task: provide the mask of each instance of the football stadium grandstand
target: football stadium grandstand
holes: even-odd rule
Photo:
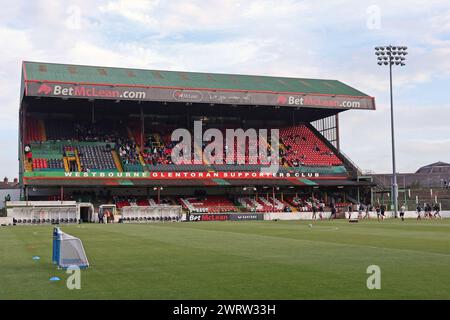
[[[243,75],[128,69],[32,62],[23,62],[22,73],[19,136],[19,148],[21,199],[25,201],[73,201],[92,204],[96,213],[102,205],[114,205],[119,213],[127,207],[181,206],[183,212],[195,214],[232,214],[275,212],[309,212],[315,203],[328,207],[348,208],[351,204],[373,202],[373,178],[363,175],[360,169],[339,149],[339,113],[348,110],[375,110],[375,99],[337,80],[306,79]],[[223,145],[223,162],[203,158],[176,164],[171,154],[178,141],[172,141],[171,136],[175,129],[182,128],[194,133],[195,123],[200,121],[202,130],[216,129],[225,135],[231,129],[279,130],[279,168],[269,175],[260,173],[271,164],[250,154],[251,140],[244,141],[244,152],[238,152],[237,138],[233,146]],[[270,153],[275,150],[269,137],[259,135],[256,142]],[[194,142],[190,148],[193,154],[202,154],[209,142],[203,140],[200,145]],[[231,156],[233,163],[225,162],[225,158]]]

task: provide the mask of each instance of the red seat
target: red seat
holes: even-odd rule
[[[309,166],[325,166],[342,165],[342,161],[338,158],[324,142],[324,141],[313,133],[309,128],[304,125],[285,128],[280,129],[280,136],[285,147],[289,147],[289,152],[286,148],[287,155],[284,157],[291,166],[296,160],[301,164]]]

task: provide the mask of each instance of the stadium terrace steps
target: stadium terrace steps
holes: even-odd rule
[[[64,146],[64,152],[65,166],[66,172],[71,171],[81,171],[81,165],[79,160],[77,148],[72,146]],[[75,163],[75,167],[71,164],[74,162]]]
[[[141,148],[138,146],[136,146],[136,151],[138,155],[138,159],[143,169],[146,169],[145,163],[144,159],[142,155]]]
[[[26,159],[24,159],[23,162],[24,162],[24,166],[25,172],[31,172],[33,171],[33,167],[32,163],[31,163]]]
[[[123,172],[124,171],[123,168],[122,163],[119,156],[115,150],[113,150],[111,151],[114,162],[116,167],[119,172]]]
[[[76,135],[73,121],[67,120],[46,120],[45,125],[46,139],[56,141],[73,139]]]
[[[137,143],[140,143],[139,134],[137,131],[138,130],[133,130],[129,127],[127,127],[127,130],[128,138],[133,141]]]
[[[127,199],[123,198],[119,198],[121,197],[115,199],[115,202],[117,209],[121,209],[125,207],[132,206],[156,206],[157,204],[155,200],[153,198],[149,197],[150,198],[144,197],[135,197],[131,196]]]
[[[64,157],[63,159],[63,163],[65,172],[69,172],[70,171],[69,167],[69,163],[67,157]]]
[[[77,167],[80,172],[82,167],[81,164],[79,152],[77,147],[75,150],[75,159],[77,166]]]
[[[43,142],[47,141],[46,131],[45,124],[44,120],[39,120],[38,123],[38,125],[40,133],[40,141],[44,141]]]
[[[77,148],[80,154],[80,159],[81,165],[84,169],[111,170],[117,171],[118,169],[115,164],[111,151],[107,150],[106,146],[102,145],[81,145]]]
[[[46,136],[42,134],[42,121],[36,119],[31,117],[26,117],[26,134],[25,143],[30,143],[34,142],[45,141],[46,137]]]
[[[250,197],[240,197],[236,200],[248,211],[253,212],[281,212],[285,210],[286,206],[289,205],[279,199],[271,197],[267,197],[267,195],[262,195],[256,198]],[[273,202],[275,202],[275,207],[274,209]],[[294,210],[297,211],[299,210]]]
[[[263,211],[267,212],[272,211],[276,211],[276,210],[273,206],[271,202],[269,202],[266,198],[262,197],[258,197],[256,201],[262,205],[263,209]]]
[[[179,201],[183,208],[187,210],[192,213],[211,213],[234,212],[238,212],[237,208],[230,200],[223,196],[204,196],[206,197],[198,198],[193,197],[187,198],[179,198]]]
[[[33,158],[54,159],[62,159],[63,156],[62,149],[61,145],[48,142],[41,142],[39,143],[31,143],[32,152],[33,154]]]
[[[62,159],[53,159],[37,158],[33,158],[32,162],[33,170],[34,171],[38,170],[51,171],[60,171],[64,170],[64,164]]]
[[[72,146],[76,149],[74,157],[79,171],[88,170],[146,171],[202,171],[206,172],[229,171],[259,171],[264,164],[250,164],[248,152],[237,160],[245,160],[245,164],[235,165],[217,165],[206,163],[199,165],[177,165],[171,164],[170,155],[172,144],[170,140],[170,131],[174,126],[161,124],[153,127],[158,128],[159,132],[151,132],[146,134],[146,138],[153,137],[148,146],[141,148],[138,144],[141,135],[140,130],[132,123],[117,129],[117,125],[104,123],[99,126],[100,130],[95,127],[88,127],[87,139],[94,139],[94,141],[76,141],[84,127],[85,123],[78,124],[64,120],[47,120],[46,122],[29,117],[28,140],[42,140],[32,144],[33,157],[47,159],[62,159],[64,146]],[[336,150],[328,145],[323,137],[307,125],[292,126],[280,128],[280,136],[283,140],[280,147],[287,161],[280,168],[279,172],[306,171],[310,172],[314,170],[321,174],[347,174],[345,163],[339,158]],[[118,138],[127,137],[134,142],[133,151],[122,154],[112,152],[108,156],[98,151],[108,145],[111,150],[119,150],[115,143],[95,140],[104,137],[113,141]],[[158,145],[163,149],[158,151],[155,162],[155,154],[147,149]],[[87,160],[82,151],[88,149],[91,159]],[[66,164],[65,170],[75,169]],[[269,147],[268,139],[265,139],[264,143]],[[72,140],[57,140],[68,137]],[[122,140],[121,145],[130,145]],[[195,145],[197,153],[202,151]],[[233,157],[237,158],[237,148]],[[43,124],[39,131],[39,123]],[[87,137],[79,137],[83,140]]]
[[[306,124],[306,125],[315,135],[321,139],[324,144],[330,148],[342,162],[342,165],[350,178],[355,179],[359,175],[363,175],[363,173],[361,169],[356,165],[352,159],[348,156],[340,149],[339,150],[318,131],[314,126],[310,124]]]
[[[298,210],[295,211],[305,212],[308,211],[311,211],[312,207],[310,202],[307,201],[306,197],[297,197],[289,195],[284,197],[286,203],[287,203],[292,207]]]
[[[249,197],[241,197],[239,198],[238,199],[239,203],[241,203],[248,211],[255,212],[263,212],[263,206],[258,202],[254,199]]]
[[[47,142],[33,143],[31,144],[33,159],[40,159],[39,161],[35,161],[35,168],[40,169],[54,169],[58,170],[62,168],[67,172],[75,170],[75,171],[90,170],[110,170],[114,171],[118,170],[113,158],[114,144],[110,143],[111,151],[108,151],[106,145],[109,143],[101,142],[83,142],[61,141],[45,141]],[[70,162],[75,161],[75,168],[70,168]],[[46,163],[51,165],[46,167],[45,163]]]
[[[285,158],[291,166],[306,165],[316,165],[329,166],[342,165],[342,162],[326,144],[312,131],[305,124],[300,126],[295,126],[280,129],[280,138],[285,148]]]
[[[154,133],[153,135],[158,146],[162,146],[162,141],[161,137],[159,133]]]

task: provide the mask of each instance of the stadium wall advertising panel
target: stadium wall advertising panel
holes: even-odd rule
[[[70,98],[107,99],[116,100],[147,101],[174,102],[220,104],[243,105],[257,105],[303,107],[335,109],[362,109],[375,110],[374,98],[366,96],[335,95],[325,94],[260,91],[221,89],[198,89],[159,87],[103,85],[49,82],[33,81],[26,81],[26,96],[32,96]]]
[[[190,214],[189,217],[189,221],[229,221],[230,219],[231,214]]]
[[[252,221],[260,220],[264,220],[264,214],[260,213],[256,213],[242,214],[238,213],[224,214],[220,214],[214,213],[216,214],[190,214],[189,216],[189,220],[192,221],[241,221],[254,220]]]
[[[264,220],[264,214],[255,213],[253,214],[231,214],[230,216],[230,220],[233,221],[237,221],[256,220]]]

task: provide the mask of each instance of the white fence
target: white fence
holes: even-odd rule
[[[180,221],[181,216],[182,212],[182,207],[180,206],[156,205],[158,206],[131,206],[122,208],[122,216],[119,221],[126,223],[134,223],[155,222],[159,222]]]

